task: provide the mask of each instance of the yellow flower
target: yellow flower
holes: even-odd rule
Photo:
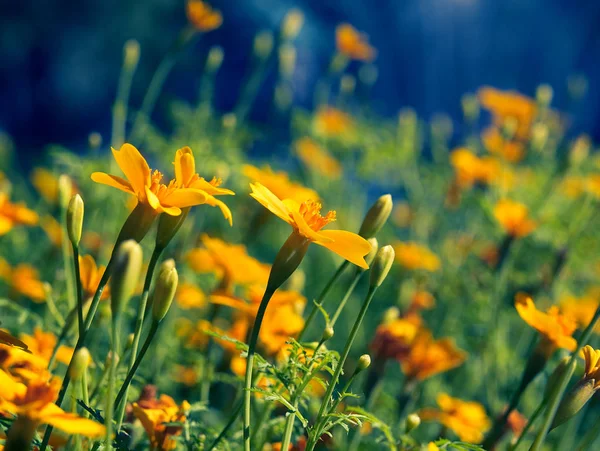
[[[494,127],[488,127],[482,134],[482,141],[486,149],[492,154],[500,156],[505,160],[511,163],[517,163],[523,159],[525,152],[525,145],[519,141],[514,140],[510,140],[502,136],[502,135],[498,128]]]
[[[490,184],[500,175],[501,169],[500,164],[495,159],[488,157],[480,158],[465,148],[460,148],[452,152],[450,159],[451,163],[455,170],[457,183],[462,187],[469,187],[476,183]]]
[[[580,297],[576,297],[572,295],[567,295],[561,298],[559,303],[561,312],[566,316],[572,319],[581,327],[587,326],[591,321],[600,303],[596,291],[589,290],[591,291]],[[600,325],[597,325],[594,330],[596,333],[600,333]]]
[[[478,98],[482,106],[492,114],[494,122],[497,126],[502,126],[508,119],[517,120],[517,125],[516,136],[522,139],[527,138],[534,120],[537,113],[537,106],[534,100],[515,91],[503,91],[489,87],[484,87],[478,90]]]
[[[144,404],[138,403],[133,403],[133,413],[137,419],[139,419],[149,438],[152,449],[161,450],[170,450],[176,448],[177,442],[170,437],[182,434],[181,433],[182,426],[168,425],[165,423],[185,423],[187,415],[191,407],[189,403],[184,400],[179,407],[170,396],[162,394],[158,401],[152,401]]]
[[[480,443],[483,439],[483,435],[489,428],[491,424],[483,406],[479,403],[470,401],[463,401],[459,399],[451,397],[444,393],[440,393],[437,397],[437,402],[439,409],[426,408],[419,411],[419,416],[424,420],[432,420],[437,421],[457,434],[461,441],[473,443]]]
[[[311,139],[306,137],[295,142],[295,149],[296,153],[305,166],[332,179],[338,179],[342,173],[342,169],[341,165],[337,159]]]
[[[348,134],[353,131],[354,122],[351,116],[344,112],[336,108],[329,106],[325,106],[319,108],[314,117],[313,126],[316,134],[329,138],[336,137],[340,137],[341,135]]]
[[[91,437],[100,437],[105,434],[105,427],[97,422],[79,417],[75,415],[64,411],[54,403],[58,395],[61,384],[60,380],[52,379],[49,383],[43,376],[30,382],[26,385],[15,380],[4,371],[0,369],[0,413],[5,415],[10,414],[29,419],[36,426],[42,424],[49,424],[69,434],[79,434]]]
[[[560,188],[562,192],[566,197],[571,198],[576,198],[588,191],[592,194],[594,194],[594,188],[591,182],[591,176],[589,181],[584,178],[579,176],[565,176],[560,184]],[[600,197],[600,183],[598,183],[598,193],[597,197]],[[597,181],[600,182],[600,177]]]
[[[431,332],[425,329],[421,329],[416,335],[411,343],[410,350],[406,356],[400,361],[402,369],[408,379],[424,380],[435,375],[452,369],[460,365],[465,361],[467,354],[455,346],[454,342],[449,338],[445,338],[438,340],[433,339]]]
[[[45,301],[46,297],[46,292],[44,286],[44,282],[40,280],[38,270],[29,264],[19,264],[13,268],[4,260],[0,256],[0,278],[4,279],[14,292],[29,298],[37,303],[41,303]]]
[[[97,266],[94,259],[91,255],[79,256],[80,275],[81,283],[84,296],[84,300],[93,297],[97,289],[105,270],[105,266]],[[108,299],[110,296],[110,286],[107,285],[104,290],[101,296],[101,299]]]
[[[590,175],[584,181],[584,188],[586,192],[587,192],[596,198],[600,198],[600,175]]]
[[[38,214],[29,209],[22,203],[15,204],[10,202],[6,193],[0,192],[0,236],[1,236],[7,233],[14,227],[18,225],[23,225],[32,226],[38,224]]]
[[[581,354],[585,361],[585,367],[583,379],[588,380],[594,380],[594,390],[600,389],[600,350],[594,350],[591,346],[587,345],[581,350]]]
[[[351,59],[369,62],[375,59],[376,55],[376,51],[373,47],[369,45],[367,37],[363,34],[359,32],[352,26],[349,24],[345,23],[337,26],[336,31],[336,45],[339,53],[346,56]]]
[[[188,0],[186,10],[189,22],[199,31],[206,32],[219,28],[222,23],[222,16],[220,11],[214,9],[206,3],[200,0]]]
[[[177,293],[176,298],[178,304],[182,309],[201,308],[206,305],[206,297],[204,293],[200,288],[193,284],[183,282],[178,285]]]
[[[113,155],[117,163],[125,175],[127,180],[119,177],[95,171],[91,176],[93,181],[113,187],[137,197],[138,202],[146,206],[155,214],[165,213],[172,216],[177,216],[181,214],[181,209],[211,202],[210,195],[204,190],[182,186],[184,179],[178,177],[167,185],[161,183],[163,176],[158,170],[152,172],[144,158],[135,147],[125,142],[119,151],[112,149]],[[175,164],[176,174],[188,174],[189,167],[178,167],[177,158]]]
[[[420,328],[419,322],[415,321],[416,317],[408,318],[399,318],[383,324],[379,325],[376,330],[375,335],[370,347],[376,357],[386,359],[396,359],[401,360],[409,354],[410,348]]]
[[[550,354],[555,348],[563,348],[572,351],[577,347],[577,341],[571,336],[576,328],[576,323],[570,318],[565,315],[561,314],[556,306],[550,307],[546,313],[537,310],[531,297],[520,292],[516,297],[515,306],[520,317],[529,325],[538,331],[548,346],[547,352]]]
[[[283,171],[275,172],[267,165],[261,169],[251,165],[244,165],[242,171],[245,176],[254,182],[257,182],[265,186],[277,196],[281,199],[290,198],[301,202],[308,199],[319,200],[318,194],[314,191],[290,180],[287,174]]]
[[[414,242],[397,242],[394,246],[396,260],[404,267],[411,270],[422,269],[427,271],[434,272],[440,268],[441,264],[439,257],[426,247]]]
[[[494,216],[506,233],[516,238],[525,237],[535,230],[537,226],[536,222],[529,218],[529,213],[527,208],[524,204],[506,199],[498,201],[494,208]]]
[[[336,219],[336,213],[330,210],[325,216],[321,216],[321,204],[312,200],[306,200],[300,203],[293,199],[286,199],[282,200],[260,183],[250,184],[252,191],[251,196],[274,214],[289,224],[293,229],[294,233],[313,243],[322,246],[339,255],[357,266],[368,269],[364,256],[368,254],[371,248],[368,241],[356,234],[342,230],[320,230]]]
[[[55,205],[58,201],[59,193],[59,183],[58,178],[52,172],[42,167],[33,169],[31,176],[31,182],[40,195],[48,202]],[[78,191],[74,183],[69,179],[71,186],[71,192],[74,196]]]
[[[33,335],[21,334],[20,338],[28,347],[32,355],[42,358],[46,363],[45,367],[49,361],[57,342],[56,336],[50,332],[45,332],[37,326],[34,330]],[[61,345],[58,350],[56,358],[57,361],[69,365],[74,349],[65,345]]]
[[[248,285],[256,283],[266,284],[269,275],[270,267],[249,256],[244,245],[235,245],[227,243],[217,238],[212,238],[204,233],[201,238],[204,248],[192,249],[185,257],[187,262],[193,270],[199,273],[214,273],[221,279],[221,290],[229,291],[233,285]]]
[[[40,225],[52,243],[55,247],[59,247],[62,245],[63,235],[63,229],[61,225],[54,217],[48,215],[41,218]]]

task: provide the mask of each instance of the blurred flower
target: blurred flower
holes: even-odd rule
[[[486,149],[491,153],[499,156],[511,163],[517,163],[523,159],[525,152],[525,145],[519,141],[511,140],[503,136],[501,132],[495,127],[488,127],[482,134],[482,141]]]
[[[515,91],[503,91],[490,87],[483,87],[478,90],[478,98],[482,107],[491,113],[495,125],[499,127],[503,126],[507,119],[514,119],[517,123],[516,136],[522,139],[528,138],[531,126],[537,114],[537,106],[534,100]]]
[[[98,287],[105,270],[105,266],[97,266],[94,259],[91,255],[79,256],[80,276],[84,299],[84,300],[93,297]],[[108,299],[110,296],[110,287],[108,284],[101,295],[101,299]]]
[[[45,362],[44,369],[47,365],[57,344],[57,338],[53,333],[44,331],[37,326],[34,330],[33,335],[21,334],[20,337],[23,342],[27,345],[32,355],[43,359]],[[61,345],[58,349],[56,357],[56,361],[69,365],[74,349],[65,345]]]
[[[55,247],[59,247],[62,245],[63,235],[63,229],[60,223],[52,216],[46,215],[40,219],[40,225],[52,243]]]
[[[89,231],[83,233],[82,239],[82,243],[84,247],[94,252],[98,252],[102,246],[103,242],[102,236],[95,232]]]
[[[59,199],[59,181],[58,177],[54,175],[54,173],[47,169],[40,167],[33,169],[31,176],[31,182],[40,195],[48,202],[55,205]],[[69,179],[68,180],[71,186],[70,190],[73,195],[77,193],[78,191],[75,184]]]
[[[394,246],[396,261],[400,263],[405,268],[413,270],[421,269],[432,272],[436,271],[440,268],[441,264],[439,257],[426,247],[414,242],[397,242]]]
[[[297,439],[297,440],[295,444],[290,444],[288,450],[285,451],[305,451],[307,443],[306,439],[303,435]],[[282,442],[276,442],[271,445],[271,451],[282,451]]]
[[[14,292],[29,298],[37,303],[43,303],[46,299],[46,291],[44,286],[44,282],[40,280],[39,273],[37,269],[28,264],[22,263],[12,268],[5,260],[0,257],[0,278],[5,280]]]
[[[521,203],[506,199],[499,200],[494,208],[494,216],[498,222],[507,234],[513,237],[518,238],[524,237],[528,235],[537,228],[537,223],[529,218],[529,213],[527,207]]]
[[[188,0],[186,10],[187,16],[190,23],[199,31],[206,32],[219,28],[222,23],[222,16],[220,11],[212,9],[212,7],[206,3],[200,0]]]
[[[413,219],[413,212],[408,202],[402,201],[396,201],[394,207],[392,215],[392,220],[395,225],[402,228],[408,227],[411,223]]]
[[[459,148],[452,152],[450,159],[451,163],[455,170],[457,183],[462,187],[469,187],[476,183],[489,184],[498,177],[501,170],[499,162],[493,158],[487,157],[480,158],[465,148]]]
[[[34,428],[41,424],[49,424],[69,434],[79,434],[91,437],[101,437],[105,432],[105,427],[96,422],[64,411],[54,403],[60,390],[61,380],[53,379],[49,382],[43,376],[30,382],[26,385],[15,380],[4,371],[0,369],[0,413],[5,415],[10,414],[26,418],[32,422]]]
[[[517,438],[521,436],[526,425],[527,425],[528,421],[521,413],[516,410],[512,410],[509,415],[507,419],[506,425],[506,429],[512,433],[513,437]]]
[[[300,203],[292,199],[280,199],[263,185],[257,183],[251,185],[252,191],[251,196],[274,214],[289,224],[295,233],[309,241],[324,247],[362,268],[369,269],[364,257],[369,253],[371,246],[368,241],[356,234],[342,230],[321,230],[324,226],[336,220],[336,211],[329,211],[325,216],[321,216],[321,204],[310,199]]]
[[[198,383],[200,375],[199,375],[198,371],[193,368],[180,365],[175,365],[173,373],[173,379],[177,382],[181,383],[189,387],[194,387]]]
[[[314,171],[333,179],[338,179],[342,173],[342,167],[338,160],[333,157],[332,155],[310,138],[306,137],[295,142],[295,149],[296,153],[305,166]]]
[[[600,303],[599,298],[599,294],[597,289],[591,289],[582,296],[578,297],[568,294],[562,297],[559,302],[561,312],[566,316],[571,318],[573,320],[581,327],[586,327],[591,321]],[[596,333],[600,333],[600,325],[597,325],[594,330]]]
[[[401,360],[409,354],[410,348],[420,328],[420,324],[413,318],[409,319],[399,318],[394,320],[380,324],[376,329],[375,336],[370,346],[370,348],[377,359],[396,359]]]
[[[144,403],[133,403],[133,412],[136,418],[140,420],[149,438],[152,449],[161,450],[171,450],[176,448],[177,442],[171,437],[181,435],[182,425],[174,425],[171,423],[185,423],[187,415],[191,407],[187,401],[183,401],[179,407],[170,396],[162,394],[158,400],[151,400]]]
[[[315,200],[319,200],[319,195],[313,190],[291,181],[286,173],[282,171],[274,172],[267,164],[261,169],[251,165],[244,165],[242,170],[243,174],[254,182],[258,182],[266,187],[280,199],[294,199],[299,202],[302,202],[309,199]]]
[[[373,61],[376,56],[376,51],[373,47],[369,45],[367,36],[359,32],[352,26],[349,24],[345,23],[337,26],[336,31],[336,45],[339,53],[351,59],[369,62]]]
[[[429,330],[423,328],[419,330],[412,342],[409,353],[399,361],[404,373],[408,379],[424,380],[435,375],[452,369],[462,364],[467,359],[467,354],[463,351],[456,347],[452,339],[446,338],[435,340]]]
[[[329,106],[325,106],[319,108],[314,117],[313,124],[314,130],[316,134],[329,138],[340,137],[343,135],[347,135],[354,129],[354,121],[350,115],[336,108]]]
[[[483,439],[483,435],[489,428],[491,424],[483,406],[479,403],[470,401],[463,401],[459,399],[451,397],[444,393],[440,393],[437,397],[437,403],[440,409],[427,408],[419,411],[419,415],[421,419],[427,421],[433,420],[437,421],[457,434],[460,440],[471,443],[480,443]]]
[[[590,182],[589,186],[587,181],[584,177],[571,175],[572,176],[565,176],[562,180],[560,185],[560,189],[563,194],[567,197],[572,199],[576,198],[585,193],[588,187],[591,188],[590,191],[592,194],[594,191],[593,187]],[[599,196],[600,198],[600,190],[598,191]],[[600,188],[600,184],[597,186]]]
[[[197,286],[193,284],[184,282],[179,284],[176,295],[176,299],[178,304],[182,309],[201,308],[206,305],[206,297],[203,291]]]
[[[561,314],[556,306],[550,307],[546,313],[537,310],[531,297],[523,293],[520,293],[516,295],[515,306],[520,317],[529,325],[538,331],[543,341],[546,355],[548,356],[557,348],[563,348],[572,351],[577,347],[577,341],[571,336],[576,328],[576,323],[570,318],[565,315]]]
[[[38,214],[27,208],[24,203],[15,204],[10,202],[6,193],[0,192],[0,236],[1,236],[7,233],[14,227],[18,225],[23,225],[32,226],[38,224]]]

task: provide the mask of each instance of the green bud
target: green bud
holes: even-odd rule
[[[282,35],[285,39],[295,39],[299,33],[303,25],[304,21],[304,14],[299,10],[294,8],[287,13],[284,18],[281,31]]]
[[[118,365],[120,359],[118,354],[112,354],[114,353],[111,351],[110,350],[107,354],[104,365],[106,369],[107,368],[110,367],[113,361],[113,355],[114,355],[115,365]]]
[[[121,314],[132,295],[139,281],[143,259],[141,246],[133,240],[127,240],[119,245],[117,249],[114,262],[110,281],[111,285],[111,309],[113,320]]]
[[[406,433],[410,433],[411,431],[415,429],[421,424],[421,420],[418,414],[414,413],[407,415],[405,426],[406,426]]]
[[[209,51],[206,64],[206,67],[209,72],[213,72],[217,71],[220,67],[222,63],[224,56],[224,52],[222,47],[218,46],[213,46]]]
[[[553,96],[553,89],[550,85],[546,84],[542,84],[537,87],[536,93],[536,99],[539,105],[545,108],[549,107],[551,103]]]
[[[127,336],[126,347],[125,345],[125,350],[128,350],[132,348],[134,342],[135,336],[133,333],[131,333]]]
[[[393,306],[389,308],[385,311],[382,319],[382,323],[385,324],[389,324],[401,317],[400,316],[400,312],[401,313],[398,307]]]
[[[464,94],[461,99],[461,103],[463,114],[467,120],[472,121],[476,120],[479,116],[480,112],[480,105],[476,95],[472,94]]]
[[[340,92],[347,94],[351,94],[354,92],[356,85],[356,80],[354,76],[347,74],[346,74],[341,77],[340,82]]]
[[[330,339],[334,336],[334,331],[333,327],[329,326],[327,326],[324,330],[322,337],[322,341],[324,342]]]
[[[102,142],[102,137],[100,133],[96,132],[93,132],[89,134],[88,139],[88,144],[91,149],[97,149],[101,146]]]
[[[393,247],[390,245],[386,245],[378,251],[370,270],[370,283],[371,287],[379,287],[383,282],[389,273],[395,257],[395,253]]]
[[[553,429],[567,421],[578,413],[596,392],[595,384],[595,380],[593,379],[584,378],[577,383],[564,397],[559,406],[551,428]]]
[[[83,347],[76,351],[73,356],[73,363],[70,367],[69,374],[72,380],[79,380],[87,369],[92,360],[91,355],[87,348]]]
[[[282,285],[287,280],[300,264],[309,247],[310,241],[304,237],[297,233],[293,232],[288,238],[279,251],[274,260],[268,280],[267,289],[274,291]]]
[[[367,240],[370,244],[371,245],[371,249],[369,253],[365,256],[365,260],[369,268],[372,264],[375,258],[379,248],[379,246],[378,242],[376,238],[372,237]],[[364,271],[365,269],[358,267],[356,268],[360,271]]]
[[[74,247],[78,247],[81,238],[82,232],[84,213],[84,204],[81,195],[77,194],[71,198],[67,210],[67,230],[69,238]]]
[[[296,62],[296,49],[292,45],[288,44],[283,44],[279,49],[279,70],[281,74],[285,77],[291,77],[294,73]]]
[[[153,319],[158,322],[164,318],[171,306],[178,284],[178,275],[173,258],[163,262],[160,268],[153,297],[152,310]]]
[[[72,186],[73,188],[72,182],[69,176],[65,174],[61,174],[58,179],[58,190],[59,196],[58,194],[59,203],[62,208],[66,208],[72,195]]]
[[[179,230],[185,221],[190,210],[190,207],[182,208],[181,214],[178,216],[173,216],[162,213],[159,218],[155,244],[158,249],[164,249],[170,242]]]
[[[371,358],[369,354],[364,354],[360,356],[360,357],[357,364],[357,371],[363,371],[367,369],[371,364]]]
[[[272,32],[265,30],[260,32],[255,36],[253,48],[254,48],[254,53],[258,58],[262,59],[266,59],[270,54],[273,48],[273,43],[274,41]]]
[[[131,39],[125,42],[124,49],[124,65],[130,68],[136,67],[139,61],[140,53],[140,46],[138,41],[134,39]]]
[[[391,194],[387,194],[380,197],[371,207],[365,216],[363,222],[359,231],[359,235],[367,239],[375,236],[379,230],[383,227],[392,212],[393,204]]]

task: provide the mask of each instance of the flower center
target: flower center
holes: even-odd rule
[[[311,200],[309,200],[302,203],[300,206],[299,212],[303,217],[310,228],[315,231],[318,231],[331,222],[336,220],[336,211],[329,211],[324,217],[320,214],[322,207],[321,203]]]

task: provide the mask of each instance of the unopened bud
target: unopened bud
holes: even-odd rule
[[[167,259],[160,267],[153,298],[152,309],[153,319],[158,322],[164,318],[171,306],[178,284],[178,274],[173,259]]]
[[[100,147],[102,143],[102,137],[100,133],[96,132],[93,132],[89,134],[88,139],[88,144],[91,149],[96,149]]]
[[[282,75],[287,78],[291,77],[294,73],[297,53],[295,47],[289,44],[283,44],[279,49],[279,70]]]
[[[421,419],[418,414],[414,413],[407,415],[405,426],[406,426],[406,433],[410,433],[410,432],[418,427],[421,423]]]
[[[548,399],[551,393],[557,382],[557,381],[561,380],[563,375],[567,369],[570,360],[570,356],[564,356],[556,366],[554,370],[547,379],[546,386],[544,394],[544,398]]]
[[[119,316],[123,311],[138,284],[141,271],[142,263],[143,259],[141,246],[135,240],[127,240],[120,244],[116,252],[111,279],[111,308],[113,319]]]
[[[480,105],[476,95],[472,94],[464,94],[461,99],[461,103],[463,114],[467,120],[472,121],[478,118],[480,113]]]
[[[354,76],[347,74],[346,74],[341,77],[340,82],[340,91],[343,93],[347,94],[351,94],[354,92],[356,85],[356,80]]]
[[[324,342],[330,339],[334,336],[334,331],[333,327],[329,326],[327,326],[324,330],[322,337],[322,341]]]
[[[130,68],[137,66],[139,60],[140,54],[140,46],[138,41],[134,39],[131,39],[125,42],[124,49],[124,65]]]
[[[274,291],[282,285],[287,280],[300,264],[309,247],[310,241],[306,238],[297,233],[293,232],[282,246],[274,260],[268,280],[267,289]]]
[[[386,222],[390,215],[393,207],[392,197],[389,193],[380,197],[371,207],[365,216],[363,222],[359,231],[359,235],[367,239],[376,235]]]
[[[71,198],[67,210],[67,230],[69,238],[74,247],[78,247],[81,238],[82,232],[84,213],[84,204],[81,195],[77,194]]]
[[[581,135],[576,139],[571,148],[569,155],[569,160],[571,165],[576,166],[581,164],[589,155],[591,147],[591,142],[589,136],[585,135]]]
[[[545,108],[549,107],[552,101],[553,95],[553,89],[550,85],[546,84],[541,84],[543,85],[539,85],[536,91],[536,99],[539,105]]]
[[[383,282],[389,273],[395,257],[395,253],[393,247],[390,245],[386,245],[378,251],[370,270],[370,283],[371,287],[379,287]]]
[[[131,333],[127,336],[126,347],[125,345],[125,350],[128,350],[132,348],[134,342],[135,336],[133,333]]]
[[[92,360],[91,355],[87,348],[83,347],[76,351],[73,356],[73,362],[70,367],[69,374],[72,380],[79,380],[87,369],[90,364]]]
[[[173,216],[165,214],[161,214],[159,218],[155,244],[157,249],[164,249],[170,242],[179,230],[185,221],[191,208],[187,207],[182,209],[181,214],[177,216]]]
[[[363,371],[367,369],[371,364],[371,358],[369,354],[364,354],[360,356],[360,357],[357,364],[357,371]]]
[[[72,182],[70,177],[65,174],[61,174],[58,179],[58,191],[59,195],[58,197],[60,206],[63,208],[66,208],[69,202],[72,195]]]
[[[110,350],[107,354],[105,361],[105,367],[107,368],[111,366],[113,362],[113,355],[114,357],[114,362],[117,366],[120,360],[119,355],[114,353],[111,351]]]
[[[266,59],[270,54],[272,50],[273,46],[273,33],[267,30],[265,30],[260,32],[255,36],[253,49],[256,56],[261,59]]]
[[[364,257],[366,262],[369,267],[371,266],[375,258],[379,248],[378,240],[374,237],[373,237],[367,240],[371,246],[371,249],[368,254]],[[364,271],[364,268],[357,267],[358,270]]]
[[[382,319],[382,323],[385,324],[389,324],[401,317],[400,316],[400,311],[398,307],[389,307],[385,312]]]
[[[207,58],[206,67],[210,72],[216,72],[220,67],[224,58],[224,52],[222,47],[218,46],[213,46],[209,51]]]
[[[595,379],[584,378],[577,383],[564,397],[559,406],[551,428],[553,429],[567,421],[578,413],[597,391],[595,387]]]
[[[299,9],[293,9],[288,12],[284,18],[281,31],[283,38],[288,39],[294,39],[299,33],[303,25],[304,21],[304,15]]]

